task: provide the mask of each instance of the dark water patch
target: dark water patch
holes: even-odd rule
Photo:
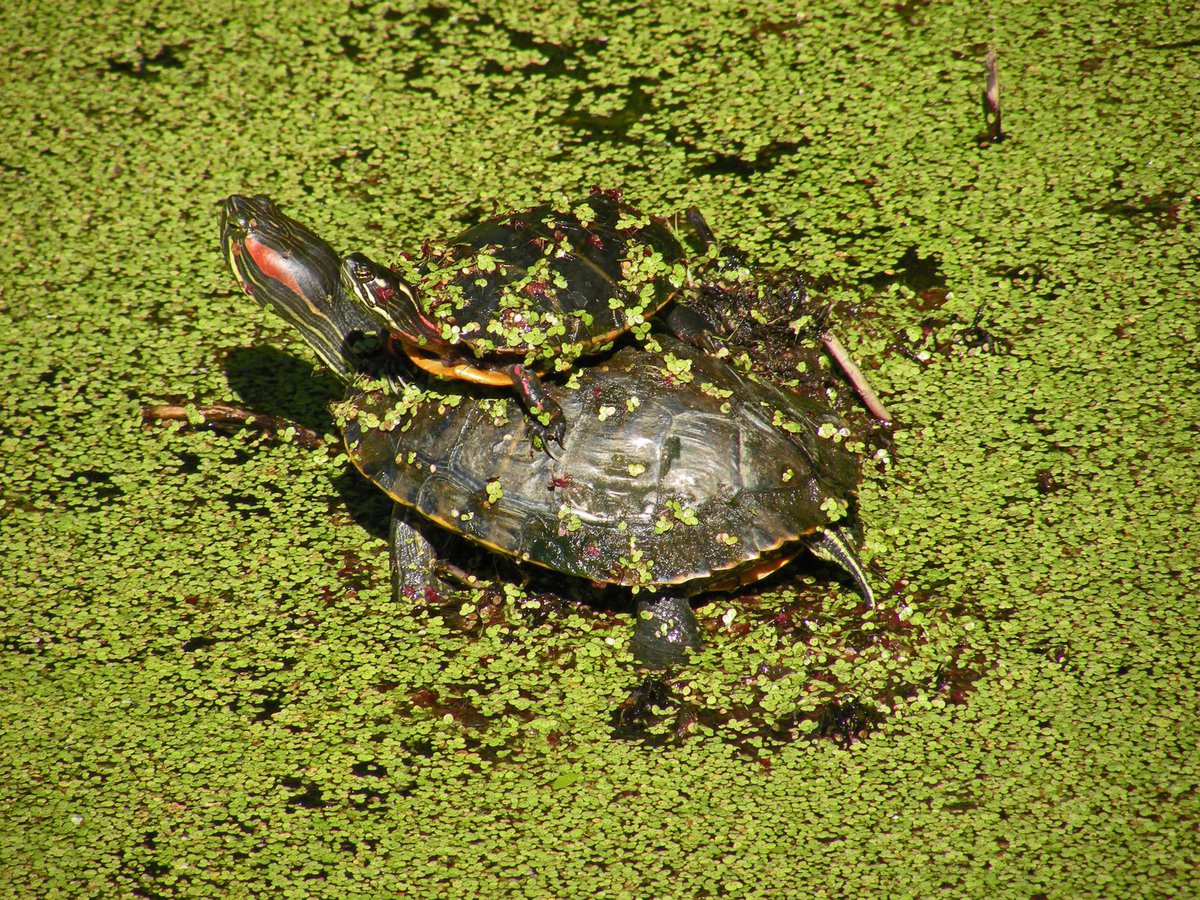
[[[243,520],[266,515],[270,512],[270,507],[263,503],[261,498],[242,493],[236,494],[227,494],[220,498],[230,509],[238,513],[239,517]]]
[[[729,153],[715,152],[709,162],[695,168],[697,175],[731,175],[741,178],[746,178],[769,171],[792,157],[800,149],[809,145],[811,141],[773,141],[755,151],[753,155],[748,155],[743,149]]]
[[[219,644],[222,639],[206,636],[196,636],[185,641],[181,647],[182,652],[190,654],[209,647]]]
[[[76,511],[85,512],[99,512],[125,495],[125,490],[113,482],[113,473],[95,469],[82,469],[62,477],[61,500],[64,506]]]
[[[183,52],[190,46],[186,41],[175,45],[162,45],[151,55],[143,51],[130,58],[110,57],[105,61],[109,72],[145,80],[155,80],[160,77],[162,70],[184,68]]]
[[[907,26],[922,26],[927,24],[926,10],[932,4],[932,0],[905,0],[891,4],[891,8]]]
[[[640,139],[631,136],[630,131],[637,123],[652,113],[654,105],[651,93],[646,90],[646,86],[659,83],[654,79],[634,77],[627,82],[623,90],[625,98],[623,106],[614,112],[602,114],[590,112],[586,107],[586,101],[597,94],[596,88],[577,89],[568,96],[566,103],[569,111],[559,116],[556,121],[567,128],[581,134],[579,143],[585,145],[595,143],[632,144],[640,143]],[[608,86],[603,90],[606,103],[610,102],[611,95],[621,89]]]
[[[770,20],[765,20],[753,26],[750,31],[751,37],[760,38],[766,36],[782,36],[796,30],[804,28],[806,23],[798,16],[797,17],[780,21]]]
[[[37,376],[37,383],[44,386],[52,385],[58,383],[59,377],[63,367],[57,365],[53,365],[44,372]]]
[[[362,53],[361,47],[359,43],[354,37],[347,35],[338,35],[337,38],[340,53],[352,63],[357,61]]]
[[[271,721],[276,714],[283,708],[283,701],[281,697],[263,697],[259,704],[259,710],[252,717],[252,721],[260,723]]]
[[[283,420],[291,420],[310,430],[323,433],[332,429],[332,423],[328,411],[328,402],[341,396],[344,389],[336,377],[322,370],[315,370],[312,364],[268,345],[261,344],[250,347],[236,349],[226,356],[224,366],[228,383],[246,408],[260,411]]]
[[[355,147],[343,153],[339,153],[330,160],[331,165],[336,169],[342,169],[349,161],[354,160],[360,163],[364,163],[368,162],[375,152],[376,148],[372,147]]]
[[[175,451],[174,455],[179,460],[179,464],[175,471],[180,475],[187,475],[196,474],[201,468],[202,459],[199,455],[184,451]]]
[[[300,792],[286,798],[285,803],[290,807],[308,809],[323,809],[332,805],[324,800],[322,790],[316,782],[297,778],[283,778],[280,783],[283,788]]]
[[[423,44],[430,55],[437,55],[452,44],[461,42],[459,35],[485,36],[494,47],[490,56],[477,63],[475,71],[485,75],[507,75],[515,71],[527,76],[550,78],[562,76],[577,76],[583,60],[600,52],[607,44],[605,40],[593,39],[557,43],[543,39],[534,32],[513,27],[486,12],[478,11],[460,14],[436,4],[429,4],[412,14],[386,9],[381,18],[386,22],[417,22],[404,36],[405,44]],[[514,68],[503,61],[510,50],[513,56],[523,58],[531,52],[539,55],[541,59],[527,60]],[[360,7],[351,11],[374,12],[368,7]]]
[[[1183,225],[1190,228],[1183,215],[1184,209],[1190,204],[1196,204],[1200,199],[1188,190],[1162,191],[1156,194],[1143,194],[1128,198],[1113,199],[1097,206],[1091,207],[1091,210],[1115,218],[1123,219],[1135,223],[1151,223],[1161,230],[1170,230]]]
[[[1189,40],[1149,45],[1149,49],[1158,50],[1166,50],[1189,49],[1200,47],[1200,38],[1193,40]]]
[[[876,290],[884,290],[894,284],[903,284],[917,294],[936,288],[942,289],[948,287],[941,269],[941,261],[935,253],[924,257],[914,245],[907,250],[895,265],[882,272],[864,279],[864,283]]]

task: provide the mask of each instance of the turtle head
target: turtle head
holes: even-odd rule
[[[439,330],[427,319],[420,305],[415,288],[387,267],[376,263],[361,253],[351,253],[344,258],[341,267],[341,279],[343,291],[382,328],[386,329],[406,342],[419,345],[439,341]]]
[[[244,290],[263,306],[268,306],[298,330],[322,360],[339,377],[348,381],[360,370],[351,350],[361,335],[379,330],[374,320],[342,291],[339,274],[340,258],[333,248],[309,229],[281,213],[277,206],[266,196],[231,195],[224,201],[220,218],[221,245],[227,263]]]

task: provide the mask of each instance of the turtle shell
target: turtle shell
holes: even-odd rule
[[[859,459],[845,447],[845,423],[821,405],[758,382],[676,341],[664,339],[669,355],[652,355],[634,347],[621,349],[600,365],[580,369],[569,386],[547,385],[572,424],[559,458],[530,449],[529,425],[521,415],[506,412],[501,401],[482,399],[468,390],[436,395],[411,394],[402,399],[377,390],[353,391],[338,410],[349,456],[364,475],[395,499],[443,526],[500,553],[599,583],[639,586],[668,585],[723,586],[752,581],[801,549],[803,537],[844,515],[859,478]]]
[[[416,287],[423,308],[444,339],[467,347],[478,356],[523,354],[527,363],[567,369],[578,356],[595,350],[644,321],[671,299],[686,279],[683,248],[664,221],[645,215],[623,201],[618,191],[596,192],[564,210],[548,204],[486,220],[444,244],[426,243],[417,259],[396,267]]]

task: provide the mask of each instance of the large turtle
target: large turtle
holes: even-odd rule
[[[337,414],[351,459],[365,475],[397,501],[390,548],[396,589],[423,586],[431,577],[432,552],[405,520],[409,510],[502,554],[597,583],[624,585],[639,591],[635,652],[646,665],[666,665],[701,641],[687,597],[706,590],[728,590],[772,572],[804,549],[847,570],[867,604],[874,600],[854,547],[857,534],[848,512],[859,474],[859,459],[844,447],[845,427],[837,416],[815,403],[753,380],[684,344],[667,338],[664,356],[628,346],[593,366],[579,368],[566,386],[547,385],[555,401],[568,411],[563,455],[556,459],[529,448],[529,419],[467,385],[438,383],[436,393],[405,379],[405,359],[361,352],[361,336],[373,327],[367,314],[341,290],[336,253],[322,239],[284,215],[266,198],[234,196],[225,201],[220,230],[226,258],[245,289],[296,327],[328,366],[350,385]],[[372,379],[355,378],[367,368]]]
[[[542,427],[535,430],[539,437],[562,444],[565,427],[558,404],[544,390],[537,371],[570,369],[579,357],[603,348],[629,329],[649,328],[647,320],[672,301],[688,278],[683,247],[663,220],[643,214],[625,201],[618,191],[596,191],[582,201],[557,206],[546,204],[487,219],[450,240],[425,243],[416,258],[401,260],[392,271],[355,252],[346,258],[344,277],[348,297],[356,298],[414,364],[433,375],[493,386],[511,385]],[[703,340],[698,318],[676,303],[664,316],[675,333],[694,341]]]

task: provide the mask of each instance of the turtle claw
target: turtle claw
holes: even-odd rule
[[[557,444],[560,449],[564,448],[565,433],[566,431],[565,422],[560,411],[552,420],[550,425],[545,427],[543,431],[543,442],[547,448],[547,452],[550,452],[548,448],[551,443]]]
[[[556,444],[559,450],[564,449],[566,426],[560,410],[551,416],[550,424],[546,424],[531,414],[529,420],[529,434],[530,442],[535,449],[542,449],[552,460],[560,461],[560,455],[551,447]]]
[[[542,448],[549,457],[556,462],[561,462],[562,457],[553,449],[553,445],[557,445],[559,450],[564,449],[561,439],[555,438],[547,438],[543,437],[541,441]]]
[[[552,458],[558,459],[549,448],[551,442],[557,443],[561,449],[564,445],[566,425],[560,406],[548,396],[538,376],[523,365],[515,364],[504,368],[513,380],[513,385],[529,416],[532,436],[540,441],[543,447]]]

